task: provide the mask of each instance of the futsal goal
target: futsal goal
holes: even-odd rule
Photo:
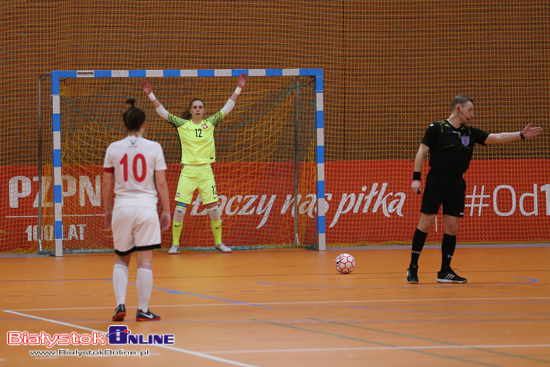
[[[144,137],[158,142],[162,145],[168,167],[167,176],[171,200],[174,196],[180,170],[181,149],[176,129],[159,117],[139,86],[143,78],[150,81],[157,97],[169,112],[179,116],[193,98],[201,98],[205,103],[206,115],[210,116],[220,110],[231,95],[241,73],[248,73],[249,79],[234,109],[215,129],[217,162],[213,164],[222,214],[224,243],[236,249],[297,246],[325,250],[323,107],[323,73],[321,69],[271,69],[225,70],[93,70],[53,71],[51,75],[52,103],[52,148],[53,162],[51,181],[42,186],[52,185],[53,190],[44,190],[45,200],[51,191],[52,216],[45,216],[44,232],[41,236],[44,249],[51,249],[57,257],[65,252],[99,252],[112,250],[112,238],[103,223],[104,217],[101,196],[102,167],[105,151],[110,143],[126,136],[121,115],[127,107],[123,101],[134,96],[147,115],[147,126]],[[196,192],[185,219],[181,240],[181,248],[210,250],[214,246],[206,210]],[[170,247],[172,239],[170,230],[163,233],[163,247]]]

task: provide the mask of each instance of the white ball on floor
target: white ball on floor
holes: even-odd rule
[[[335,266],[338,271],[339,272],[343,274],[347,274],[352,272],[354,269],[356,264],[355,260],[353,256],[347,253],[343,253],[339,255],[338,255],[335,260]]]

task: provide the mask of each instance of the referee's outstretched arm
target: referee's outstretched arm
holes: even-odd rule
[[[543,127],[532,127],[530,122],[522,131],[516,132],[504,132],[492,134],[489,134],[486,140],[485,139],[485,144],[503,143],[522,139],[531,138],[538,136],[543,131]]]

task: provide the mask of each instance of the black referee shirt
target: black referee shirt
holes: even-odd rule
[[[484,145],[485,141],[489,134],[482,130],[465,125],[455,128],[446,120],[433,123],[427,129],[422,142],[430,148],[430,166],[433,170],[442,171],[452,174],[458,174],[462,175],[468,169],[473,152],[474,147],[476,143]]]

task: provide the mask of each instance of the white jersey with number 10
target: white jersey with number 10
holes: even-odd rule
[[[110,144],[106,152],[104,163],[104,169],[111,172],[114,168],[115,184],[114,190],[115,196],[114,206],[139,206],[157,208],[158,197],[154,179],[154,171],[167,170],[162,148],[159,143],[141,137],[129,136],[124,139]]]

